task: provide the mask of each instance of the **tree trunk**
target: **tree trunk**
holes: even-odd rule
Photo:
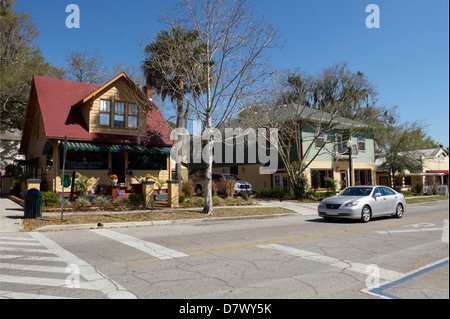
[[[205,192],[204,190],[205,199],[203,213],[210,215],[214,215],[212,196],[212,179],[213,157],[213,138],[211,134],[205,147],[205,151],[203,157],[207,156],[204,159],[206,163],[205,182]],[[207,130],[211,130],[211,119],[207,116]]]
[[[177,128],[183,128],[184,126],[184,122],[183,101],[182,97],[177,100],[177,122],[176,124]],[[181,192],[182,188],[182,176],[181,171],[182,173],[182,168],[181,163],[177,162],[175,166],[175,172],[176,180],[180,181],[179,186],[179,192]],[[181,156],[181,150],[180,148],[178,156],[182,157]],[[171,179],[171,176],[169,176],[169,179]]]

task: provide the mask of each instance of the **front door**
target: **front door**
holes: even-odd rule
[[[340,171],[341,181],[341,188],[342,190],[348,187],[348,184],[347,171],[343,170]]]
[[[119,153],[113,152],[112,155],[112,174],[116,174],[118,177],[118,182],[121,183],[125,183],[125,153],[121,152]]]

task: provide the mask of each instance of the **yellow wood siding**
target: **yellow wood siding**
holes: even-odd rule
[[[39,106],[36,106],[35,109],[31,127],[32,127],[28,142],[28,147],[25,154],[27,159],[39,158],[39,167],[45,167],[46,161],[46,155],[42,155],[45,144],[48,140],[45,135],[45,132],[42,118]]]
[[[88,127],[90,133],[99,133],[136,136],[140,134],[141,128],[146,126],[146,118],[145,114],[148,112],[143,112],[142,98],[138,96],[136,92],[132,92],[125,84],[125,79],[120,79],[103,90],[93,101],[91,105],[81,105],[82,109],[90,110]],[[101,100],[106,100],[111,101],[110,126],[100,126],[100,112]],[[125,103],[125,116],[124,114],[125,127],[114,127],[114,110],[115,102],[120,102]],[[138,105],[138,128],[136,129],[127,127],[128,107],[129,104],[134,104]]]

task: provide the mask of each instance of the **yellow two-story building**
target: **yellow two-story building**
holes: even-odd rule
[[[171,166],[170,155],[172,144],[170,139],[171,129],[152,98],[151,90],[146,88],[141,90],[131,81],[125,73],[121,73],[102,86],[37,76],[33,77],[20,149],[26,158],[26,177],[41,179],[41,189],[56,192],[62,192],[61,182],[64,154],[64,139],[67,138],[66,148],[65,175],[70,175],[75,171],[91,179],[91,188],[107,187],[111,185],[111,176],[116,175],[120,185],[127,187],[140,183],[148,173],[154,176],[159,173],[162,180],[170,179]]]

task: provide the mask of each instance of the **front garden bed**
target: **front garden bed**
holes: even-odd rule
[[[156,221],[167,220],[179,220],[198,219],[224,217],[233,217],[256,216],[282,214],[293,214],[294,212],[283,208],[273,207],[250,207],[220,208],[215,208],[215,214],[211,216],[204,214],[200,208],[197,210],[189,210],[165,211],[161,210],[149,211],[145,211],[133,213],[83,213],[63,216],[63,220],[58,216],[47,216],[43,213],[43,217],[34,219],[23,219],[23,225],[24,227],[22,231],[29,232],[34,230],[34,229],[50,225],[65,225],[88,224],[104,224],[111,223],[134,222]]]
[[[79,197],[76,201],[72,202],[65,198],[63,208],[65,212],[95,212],[110,211],[114,212],[123,211],[146,210],[155,210],[168,209],[168,205],[167,200],[155,201],[153,208],[145,207],[141,198],[131,199],[113,199],[109,196],[95,196],[93,197]],[[254,205],[253,201],[249,199],[243,199],[242,197],[228,198],[222,198],[217,196],[213,196],[213,204],[215,207],[226,206],[249,206]],[[204,207],[204,197],[194,197],[185,199],[180,204],[180,208],[189,208]],[[61,211],[61,204],[55,205],[48,205],[48,202],[43,201],[42,212],[56,213]]]

